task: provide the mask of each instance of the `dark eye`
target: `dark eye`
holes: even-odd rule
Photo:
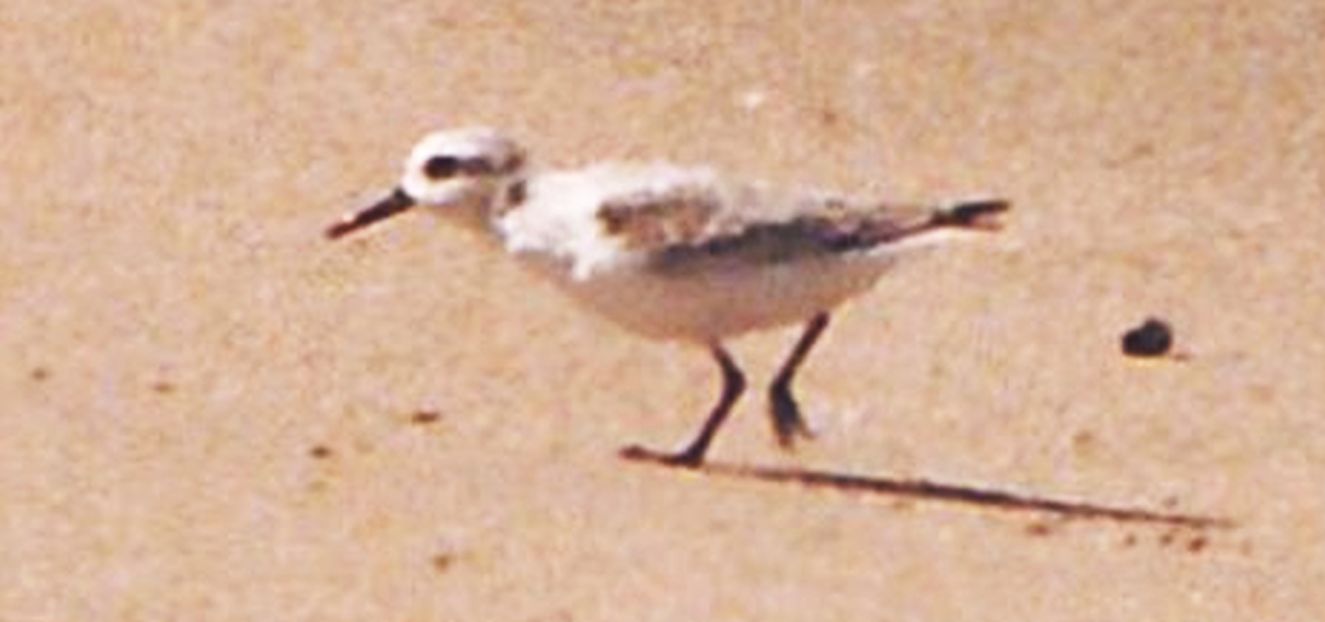
[[[455,157],[449,156],[435,156],[428,159],[423,166],[424,175],[433,180],[441,180],[452,176],[461,168],[462,164],[461,160]]]

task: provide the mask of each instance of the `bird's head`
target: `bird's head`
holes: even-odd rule
[[[460,218],[478,223],[485,222],[494,210],[502,210],[510,195],[515,194],[525,175],[525,158],[523,150],[513,141],[490,128],[466,128],[434,132],[424,137],[412,150],[405,162],[404,171],[397,186],[388,196],[333,225],[327,231],[328,237],[337,238],[417,206],[428,208],[443,216]]]

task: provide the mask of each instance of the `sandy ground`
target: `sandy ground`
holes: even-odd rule
[[[65,1],[0,3],[0,206],[0,620],[1317,620],[1325,618],[1325,253],[1325,4],[1313,1],[1231,2],[824,2],[194,2]],[[994,192],[1017,202],[1012,227],[991,241],[946,249],[902,268],[840,314],[798,385],[820,437],[789,455],[772,444],[758,391],[744,402],[711,454],[716,462],[927,480],[1062,500],[1227,518],[1235,527],[1206,529],[1025,512],[904,495],[856,494],[623,463],[615,451],[633,441],[667,448],[689,437],[716,391],[711,361],[693,348],[645,342],[597,320],[462,233],[410,216],[343,244],[324,241],[321,228],[393,183],[398,160],[422,131],[482,122],[508,129],[554,166],[620,156],[708,162],[750,177],[897,197],[935,199]],[[1151,313],[1172,321],[1184,359],[1141,363],[1118,354],[1118,335]],[[734,346],[759,386],[795,334],[756,335]]]

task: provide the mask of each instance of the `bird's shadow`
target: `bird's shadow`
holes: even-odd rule
[[[627,460],[677,468],[704,475],[769,482],[795,484],[811,488],[833,490],[846,493],[880,495],[958,504],[994,510],[1014,512],[1035,512],[1054,515],[1067,519],[1103,520],[1121,523],[1139,523],[1198,529],[1232,529],[1237,524],[1228,518],[1152,510],[1139,507],[1117,506],[1024,494],[965,485],[940,483],[922,479],[908,479],[868,476],[794,467],[772,467],[715,462],[707,462],[697,466],[677,466],[645,455],[623,455]]]

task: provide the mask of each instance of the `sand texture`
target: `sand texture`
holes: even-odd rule
[[[95,620],[868,621],[1325,620],[1325,46],[1325,3],[1313,0],[1052,2],[820,1],[266,2],[3,1],[0,17],[0,621]],[[413,214],[336,244],[321,237],[324,226],[393,185],[404,152],[425,130],[479,122],[507,129],[552,167],[618,157],[707,163],[750,178],[912,200],[997,194],[1016,203],[1003,233],[908,262],[840,312],[797,384],[819,437],[788,454],[772,441],[761,391],[795,331],[763,333],[732,344],[754,387],[712,449],[717,470],[692,474],[618,459],[623,444],[670,448],[690,437],[717,392],[715,369],[700,349],[645,341],[594,317],[465,233]],[[1119,335],[1153,314],[1174,325],[1177,357],[1141,362],[1119,353]],[[854,492],[759,478],[777,474],[869,477],[874,489]],[[1084,510],[1085,506],[1221,519],[1208,527]],[[1002,492],[1040,500],[1029,510],[997,502]]]

